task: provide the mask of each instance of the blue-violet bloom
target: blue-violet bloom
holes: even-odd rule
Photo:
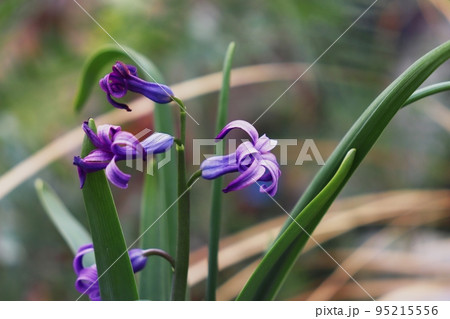
[[[256,182],[260,187],[260,192],[265,192],[273,197],[277,191],[278,180],[281,174],[280,168],[275,155],[270,152],[277,144],[277,141],[269,139],[265,134],[260,137],[254,126],[247,122],[242,120],[235,120],[226,125],[217,136],[215,140],[223,139],[228,132],[236,128],[244,130],[250,136],[250,140],[243,143],[238,146],[235,152],[224,156],[212,156],[203,161],[200,167],[202,173],[202,177],[206,179],[214,179],[225,174],[233,172],[237,172],[242,173],[222,190],[226,193],[230,191],[240,190]],[[269,182],[262,184],[258,182]]]
[[[81,246],[78,250],[73,262],[73,267],[77,278],[75,282],[75,287],[78,292],[82,294],[87,294],[92,301],[100,301],[101,299],[96,264],[86,267],[83,264],[83,258],[86,254],[94,251],[93,244],[91,243]],[[143,250],[139,249],[132,249],[128,251],[133,271],[135,273],[143,269],[146,265],[147,259],[143,254]]]
[[[145,81],[138,77],[136,67],[132,65],[127,65],[122,62],[118,61],[112,68],[112,71],[99,81],[100,86],[107,94],[107,99],[114,107],[131,111],[128,105],[116,101],[112,98],[121,98],[125,96],[128,90],[130,91],[141,94],[153,101],[157,103],[163,104],[171,102],[174,94],[168,86],[162,84]]]
[[[81,189],[84,185],[87,173],[98,171],[104,169],[107,177],[111,183],[120,188],[127,188],[131,176],[121,171],[115,162],[122,160],[139,158],[146,160],[148,155],[162,153],[172,146],[174,138],[170,135],[156,132],[141,142],[132,134],[121,130],[120,126],[104,125],[97,126],[97,134],[88,126],[88,122],[84,122],[82,127],[89,139],[96,148],[83,158],[75,155],[73,164],[77,166]]]

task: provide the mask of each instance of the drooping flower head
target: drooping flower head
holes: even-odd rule
[[[138,77],[136,67],[132,65],[127,65],[122,62],[118,61],[112,68],[112,71],[99,81],[100,87],[106,92],[108,100],[114,107],[131,111],[128,105],[116,101],[112,98],[121,98],[125,96],[128,90],[130,91],[141,94],[153,101],[157,103],[163,104],[171,102],[174,94],[168,86],[162,84],[145,81]]]
[[[87,254],[94,251],[93,245],[92,243],[81,246],[78,250],[73,262],[73,267],[77,278],[75,282],[75,287],[78,292],[82,294],[87,294],[92,301],[101,301],[100,290],[98,280],[98,274],[96,264],[91,265],[86,268],[83,264],[83,257]],[[146,265],[147,259],[143,254],[144,251],[140,249],[130,249],[128,253],[131,263],[134,274],[135,273],[143,269]]]
[[[260,192],[265,192],[274,197],[277,190],[278,180],[281,174],[277,160],[274,154],[270,152],[276,145],[278,141],[269,139],[265,134],[260,137],[254,126],[247,122],[242,120],[236,120],[227,124],[217,136],[216,139],[222,139],[232,130],[237,128],[243,130],[250,136],[250,140],[243,143],[238,146],[235,152],[224,156],[215,156],[207,158],[201,165],[202,177],[206,179],[214,179],[225,174],[233,172],[238,172],[241,174],[229,184],[222,192],[228,192],[242,189],[256,182],[260,187]],[[259,182],[267,182],[268,184],[264,183],[260,184]]]
[[[96,134],[89,126],[88,122],[84,122],[82,127],[89,139],[96,148],[83,158],[75,155],[73,164],[77,166],[81,189],[85,184],[86,174],[104,169],[107,177],[111,183],[120,188],[127,188],[130,175],[123,172],[119,169],[116,163],[121,160],[140,158],[146,160],[148,155],[162,153],[172,146],[174,138],[170,135],[156,132],[141,142],[132,134],[121,130],[120,126],[104,125],[98,126]]]

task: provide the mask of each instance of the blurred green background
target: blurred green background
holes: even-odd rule
[[[174,1],[115,0],[111,1],[78,1],[115,40],[148,56],[158,67],[169,85],[221,70],[223,57],[229,41],[235,41],[237,46],[234,63],[236,67],[258,64],[296,62],[312,63],[371,5],[372,1],[325,0],[313,1],[286,0],[264,1]],[[113,44],[112,39],[71,0],[2,0],[0,8],[0,175],[66,132],[80,125],[86,118],[111,110],[102,91],[96,87],[81,115],[73,112],[73,103],[82,67],[88,56],[105,44]],[[339,140],[371,101],[412,62],[450,37],[450,3],[445,0],[380,0],[310,69],[312,81],[298,81],[256,124],[257,130],[275,139],[314,139],[325,160]],[[398,114],[344,190],[341,197],[400,189],[446,189],[450,188],[449,93],[444,93],[409,107]],[[0,201],[0,300],[74,300],[79,296],[73,287],[72,255],[43,210],[33,187],[34,176]],[[227,194],[223,217],[223,237],[285,213],[254,186],[240,192]],[[267,83],[243,86],[231,90],[229,119],[244,119],[252,123],[293,81],[274,81]],[[87,225],[75,168],[71,165],[74,154],[68,154],[37,174],[53,187],[78,219]],[[319,168],[314,162],[307,162],[301,166],[294,166],[298,153],[299,148],[289,151],[288,165],[283,167],[277,199],[286,209],[290,209]],[[292,284],[283,289],[279,299],[289,299],[320,283],[331,272],[331,268],[315,269],[324,258],[322,251],[316,249],[303,256],[309,261],[300,260],[292,275]],[[135,173],[127,191],[114,190],[126,238],[131,242],[136,238],[142,176]],[[213,93],[190,100],[187,104],[200,126],[188,121],[189,138],[212,138],[214,134],[215,110],[218,94]],[[192,192],[192,250],[207,244],[209,203],[203,194],[209,191],[210,182],[200,181]],[[325,245],[326,250],[338,247],[356,247],[381,225],[354,230]],[[443,219],[439,223],[420,228],[413,233],[422,238],[449,237],[449,219]],[[448,61],[427,83],[449,80],[450,70]],[[193,299],[202,299],[202,284],[193,291]],[[240,267],[221,274],[221,283]],[[450,281],[449,273],[441,275]],[[133,131],[132,123],[125,128]],[[431,109],[441,113],[426,113]]]

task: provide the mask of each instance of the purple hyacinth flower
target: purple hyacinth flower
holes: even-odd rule
[[[88,126],[88,122],[84,122],[82,127],[89,139],[96,148],[83,158],[75,155],[73,164],[77,166],[81,189],[84,185],[87,173],[89,173],[105,169],[106,176],[111,183],[120,188],[127,188],[129,180],[131,176],[121,171],[117,166],[116,162],[127,159],[141,158],[146,161],[148,155],[162,153],[172,146],[174,138],[170,135],[162,133],[154,133],[141,142],[132,134],[121,130],[120,126],[104,125],[100,125],[97,129],[97,134]]]
[[[118,61],[112,68],[112,71],[99,81],[100,87],[106,92],[108,100],[114,107],[131,111],[128,105],[116,101],[112,98],[121,98],[125,96],[128,90],[130,91],[141,94],[153,101],[157,103],[163,104],[171,102],[174,95],[171,89],[167,86],[162,84],[149,82],[143,80],[138,77],[136,67],[132,65],[127,65],[122,62]]]
[[[244,130],[250,136],[250,140],[239,145],[235,152],[224,156],[215,156],[207,158],[201,165],[202,177],[206,179],[214,179],[225,174],[239,171],[240,175],[222,190],[226,193],[230,191],[240,190],[256,182],[260,185],[260,192],[265,192],[273,197],[277,191],[278,180],[281,174],[276,157],[270,152],[276,145],[278,141],[269,139],[265,134],[260,136],[255,128],[248,122],[241,120],[235,120],[226,125],[215,139],[223,139],[227,133],[236,128]],[[268,184],[260,184],[257,182],[268,182]]]
[[[93,244],[88,244],[80,247],[74,259],[73,264],[74,271],[77,276],[75,283],[75,287],[77,291],[83,294],[87,294],[91,300],[96,301],[101,300],[98,279],[97,269],[95,264],[88,267],[84,267],[83,262],[83,256],[88,253],[93,251]]]
[[[82,294],[87,294],[92,301],[99,301],[101,300],[97,269],[96,264],[86,267],[83,264],[83,258],[86,254],[94,251],[93,245],[92,243],[81,246],[78,250],[73,262],[73,267],[77,278],[75,282],[75,287],[78,292]],[[145,267],[147,261],[147,257],[143,256],[143,249],[132,249],[128,251],[133,271],[135,273],[141,270]]]
[[[143,250],[139,249],[130,249],[128,253],[132,266],[134,274],[135,273],[145,268],[147,261],[147,257],[143,255]]]

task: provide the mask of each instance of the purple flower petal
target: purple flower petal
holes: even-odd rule
[[[121,130],[120,126],[104,125],[98,126],[97,133],[90,129],[86,121],[82,126],[88,137],[92,142],[96,148],[83,159],[78,156],[74,157],[73,164],[77,166],[78,174],[80,182],[80,189],[84,186],[87,174],[93,172],[105,169],[107,178],[115,185],[121,188],[126,188],[131,175],[123,173],[117,166],[116,162],[121,160],[138,158],[136,157],[141,156],[145,161],[149,152],[154,154],[163,152],[172,146],[174,138],[168,134],[158,133],[153,134],[141,143],[133,134]]]
[[[107,161],[105,162],[86,162],[83,158],[82,160],[79,156],[75,156],[73,162],[73,164],[77,166],[78,175],[79,175],[80,184],[80,188],[83,188],[85,181],[87,172],[88,173],[89,173],[101,170],[107,167],[108,163]],[[97,151],[101,152],[102,151],[96,150],[92,151],[94,152]]]
[[[209,158],[202,163],[200,167],[202,171],[202,177],[206,179],[212,179],[229,172],[233,172],[237,168],[241,175],[232,181],[223,191],[227,192],[241,189],[249,185],[258,181],[271,183],[268,185],[260,185],[260,191],[269,193],[272,197],[276,193],[278,180],[281,173],[278,163],[275,156],[270,151],[277,145],[277,141],[269,139],[265,134],[259,137],[257,130],[248,122],[241,120],[235,120],[226,125],[215,139],[223,139],[228,132],[236,128],[242,129],[250,136],[251,140],[243,143],[237,148],[236,152],[232,154],[235,158],[232,167],[224,162],[227,156]]]
[[[141,144],[137,138],[132,134],[128,132],[122,132],[117,133],[114,137],[114,141],[111,146],[111,149],[113,153],[121,158],[136,158],[137,154],[142,154],[144,150]]]
[[[87,173],[82,169],[78,166],[77,167],[77,171],[79,179],[80,185],[80,189],[82,189],[85,183]],[[75,161],[74,159],[74,163],[75,165]]]
[[[138,272],[143,269],[146,265],[147,261],[147,257],[142,255],[143,251],[142,249],[132,249],[128,251],[128,252],[133,270],[134,273]]]
[[[253,144],[255,144],[258,139],[258,133],[254,126],[247,122],[242,120],[236,120],[227,124],[221,131],[217,136],[216,139],[223,139],[226,134],[233,129],[238,128],[243,130],[249,135],[251,139]]]
[[[102,142],[100,140],[97,135],[89,126],[87,121],[84,121],[82,127],[85,133],[88,137],[92,144],[97,148],[102,148],[103,146]]]
[[[122,172],[117,166],[115,158],[113,158],[107,166],[105,170],[106,175],[109,181],[116,186],[120,188],[124,189],[128,187],[128,183],[131,177],[131,175]]]
[[[261,159],[262,159],[265,161],[269,161],[273,163],[278,169],[279,170],[279,165],[276,158],[274,154],[270,153],[266,153],[261,155]],[[265,173],[259,180],[260,181],[272,181],[273,179],[271,174],[267,169]],[[281,171],[279,171],[279,176],[280,174],[281,176]]]
[[[91,265],[93,266],[82,268],[78,274],[75,283],[76,290],[83,294],[87,293],[88,294],[89,294],[89,290],[93,288],[96,283],[98,279],[98,275],[97,270],[95,265]]]
[[[131,75],[133,70],[133,75],[137,75],[137,70],[134,66],[130,65],[127,65],[120,61],[116,61],[112,68],[112,74],[116,74],[126,78]]]
[[[261,163],[262,166],[265,167],[270,175],[270,179],[271,183],[269,186],[265,185],[260,185],[260,192],[265,192],[269,194],[270,196],[274,196],[276,194],[278,185],[278,180],[281,174],[281,172],[277,164],[269,160],[262,160]],[[264,175],[260,178],[260,182],[264,176]]]
[[[89,164],[96,164],[96,162],[98,162],[102,164],[106,163],[107,164],[112,159],[113,155],[112,153],[105,151],[101,149],[94,149],[94,150],[90,152],[87,156],[82,159],[85,162]],[[103,167],[104,168],[107,166]]]
[[[82,294],[88,294],[90,299],[94,301],[98,301],[101,300],[98,279],[98,275],[97,270],[95,266],[90,266],[92,267],[85,268],[81,270],[75,282],[75,286],[76,290]]]
[[[99,84],[101,88],[105,93],[110,94],[109,89],[107,83],[108,83],[109,75],[110,74],[108,74],[103,77],[103,78],[99,80]]]
[[[163,104],[170,103],[174,94],[171,89],[167,86],[162,84],[150,82],[145,81],[135,76],[131,76],[127,81],[128,85],[128,89],[133,92],[141,94],[145,96],[151,100],[157,103]]]
[[[82,246],[79,248],[73,262],[73,267],[76,274],[77,278],[75,282],[75,287],[77,291],[83,294],[88,294],[91,300],[101,300],[100,295],[97,270],[95,264],[88,267],[83,267],[83,259],[84,255],[93,251],[93,244],[91,243]]]
[[[91,243],[83,245],[79,248],[73,262],[73,267],[76,274],[78,275],[79,273],[84,267],[82,262],[84,255],[93,251],[93,244]]]
[[[125,96],[128,90],[130,91],[141,94],[145,96],[154,102],[163,104],[171,102],[174,95],[172,91],[168,86],[157,83],[148,82],[141,79],[137,76],[137,68],[131,65],[126,65],[118,60],[112,68],[113,71],[100,80],[99,83],[102,90],[106,92],[108,101],[116,108],[126,109],[128,111],[132,110],[125,104],[119,103],[112,98],[121,98]]]
[[[131,65],[126,65],[128,69],[130,75],[134,76],[138,76],[137,72],[137,68],[135,66]]]
[[[107,99],[110,104],[119,109],[123,109],[129,112],[131,112],[132,111],[127,104],[121,103],[118,102],[113,99],[112,98],[110,94],[107,94]]]
[[[214,156],[210,157],[203,161],[200,167],[202,173],[202,177],[206,179],[214,179],[227,173],[236,172],[238,171],[238,165],[236,159],[236,152],[228,155],[222,156]]]
[[[99,162],[95,161],[92,162],[84,160],[86,159],[82,159],[78,156],[75,156],[74,159],[73,164],[77,166],[84,171],[84,172],[89,173],[105,169],[109,162],[110,161],[101,161],[103,162],[97,161]],[[97,150],[92,151],[98,153],[103,151]]]
[[[252,162],[259,153],[257,149],[255,148],[251,142],[247,141],[239,145],[236,151],[237,158],[237,162],[239,166],[240,170],[244,171],[245,170],[250,166]]]
[[[145,154],[156,154],[165,152],[168,149],[173,145],[174,137],[168,134],[156,132],[151,135],[141,142],[142,147],[144,148]]]
[[[255,147],[259,152],[264,153],[270,152],[277,144],[277,141],[275,140],[269,139],[265,134],[260,137],[259,138],[255,145]]]
[[[230,183],[227,187],[222,190],[226,193],[228,192],[242,189],[256,182],[265,172],[265,168],[260,165],[259,161],[255,160],[249,168]]]
[[[126,81],[121,75],[112,73],[108,75],[103,79],[101,80],[106,80],[106,84],[105,81],[101,84],[102,90],[105,85],[107,90],[106,92],[115,98],[121,98],[125,96],[127,92],[128,88]]]
[[[87,294],[92,301],[101,300],[98,278],[98,272],[95,264],[88,267],[83,267],[83,256],[94,251],[92,242],[91,243],[81,246],[78,250],[73,262],[73,267],[77,277],[75,284],[76,290],[82,294]],[[147,261],[147,257],[143,256],[143,249],[131,249],[128,253],[132,266],[133,270],[135,273],[143,269],[146,265]]]
[[[102,148],[107,150],[109,151],[112,143],[116,134],[121,131],[121,130],[120,126],[106,125],[99,125],[97,129],[97,134],[98,138],[102,144]]]
[[[93,301],[101,301],[100,289],[99,287],[95,287],[95,289],[92,289],[91,293],[89,295],[90,300]]]

